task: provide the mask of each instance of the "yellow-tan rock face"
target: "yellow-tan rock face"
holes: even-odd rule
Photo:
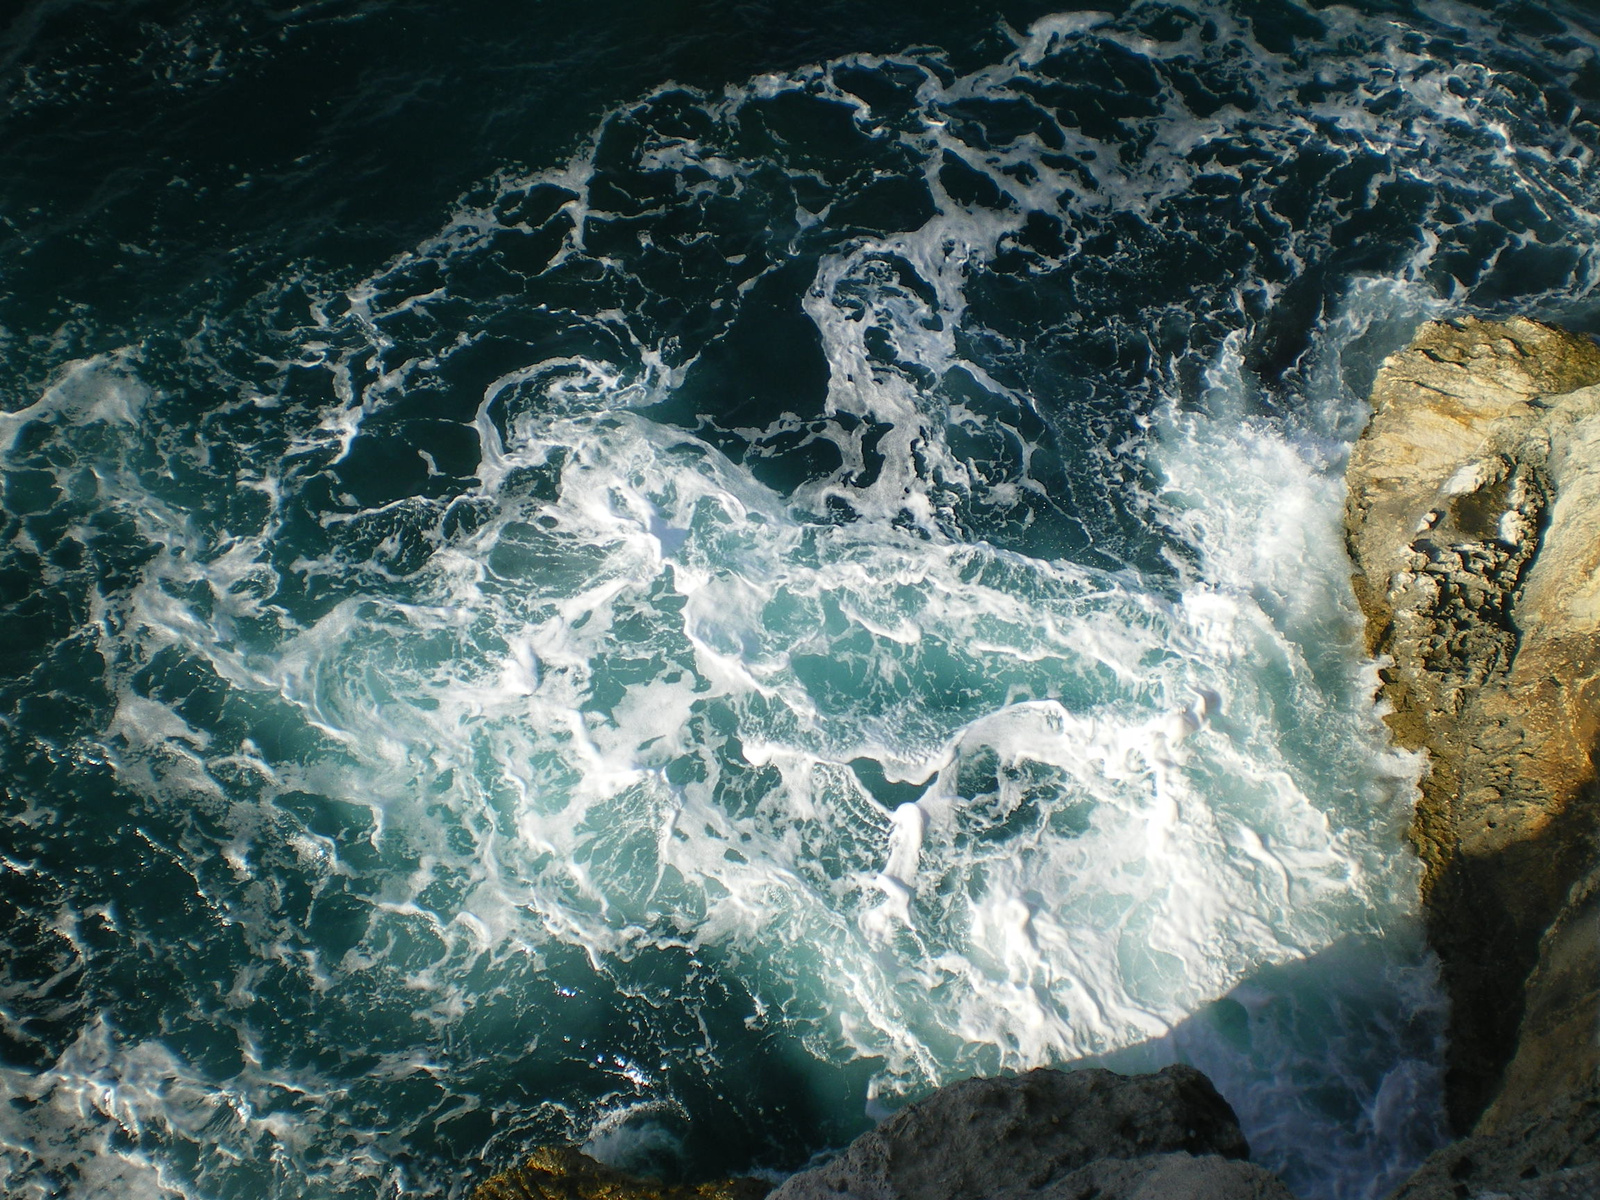
[[[596,1162],[572,1147],[547,1147],[538,1149],[520,1165],[487,1180],[474,1191],[471,1200],[759,1200],[771,1190],[771,1185],[756,1179],[738,1178],[694,1185],[678,1185],[629,1175]]]
[[[1590,340],[1527,319],[1499,323],[1472,320],[1424,325],[1409,348],[1385,361],[1374,386],[1372,422],[1354,448],[1348,470],[1347,534],[1371,652],[1391,660],[1381,674],[1395,737],[1408,748],[1426,750],[1429,764],[1411,833],[1425,867],[1423,897],[1430,937],[1440,955],[1453,1007],[1448,1101],[1457,1128],[1467,1130],[1494,1098],[1517,1042],[1525,981],[1538,958],[1541,938],[1595,860],[1596,794],[1593,753],[1600,738],[1600,385],[1600,347]],[[1600,1063],[1592,1034],[1585,1045],[1534,1048],[1530,1029],[1524,1051],[1567,1068],[1551,1088],[1586,1083]],[[1520,1120],[1529,1099],[1508,1095],[1490,1113],[1490,1122]],[[1577,1029],[1585,1015],[1542,1013],[1539,1027]],[[1573,1003],[1597,1004],[1594,987]]]

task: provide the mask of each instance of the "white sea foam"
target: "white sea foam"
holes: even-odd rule
[[[71,362],[33,403],[17,410],[0,413],[0,446],[10,449],[24,426],[36,420],[57,423],[134,425],[150,395],[149,390],[138,378],[132,366],[133,354],[124,351]]]

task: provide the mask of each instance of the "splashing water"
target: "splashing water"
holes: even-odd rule
[[[1581,103],[1600,37],[1571,19],[1516,36],[1476,9],[1435,3],[1387,17],[1336,7],[1152,3],[1042,18],[975,70],[932,48],[853,56],[709,90],[671,84],[611,110],[576,153],[552,168],[506,169],[465,196],[439,232],[362,280],[308,267],[248,300],[59,366],[48,386],[3,417],[6,839],[0,873],[7,928],[0,1166],[9,1195],[450,1196],[539,1140],[578,1139],[608,1159],[676,1170],[787,1169],[905,1099],[963,1074],[1090,1060],[1137,1068],[1183,1056],[1210,1071],[1239,1110],[1257,1155],[1309,1198],[1381,1195],[1439,1138],[1440,996],[1415,928],[1416,871],[1402,839],[1419,762],[1391,747],[1374,706],[1342,542],[1343,464],[1376,363],[1428,315],[1502,306],[1594,323],[1600,217],[1594,112]]]

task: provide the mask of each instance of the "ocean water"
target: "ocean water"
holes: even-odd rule
[[[1377,364],[1433,315],[1526,313],[1600,331],[1600,20],[1587,4],[1154,0],[1077,10],[1044,4],[433,3],[30,3],[0,29],[0,939],[0,1191],[23,1198],[455,1198],[538,1143],[575,1140],[609,1162],[676,1176],[788,1171],[945,1080],[1032,1065],[1197,1063],[1236,1106],[1256,1154],[1309,1200],[1380,1197],[1441,1138],[1443,1002],[1420,932],[1405,828],[1421,763],[1386,738],[1342,548],[1343,465]]]

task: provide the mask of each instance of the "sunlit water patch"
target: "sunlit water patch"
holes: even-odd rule
[[[1499,28],[1467,9],[1434,5],[1404,21],[1290,7],[1254,25],[1227,6],[1146,5],[1039,21],[1001,62],[961,75],[935,50],[850,58],[709,93],[671,85],[613,111],[566,163],[486,180],[432,237],[353,286],[311,269],[247,303],[58,370],[50,388],[4,418],[7,786],[4,1172],[10,1193],[209,1197],[454,1195],[534,1142],[574,1138],[613,1160],[673,1170],[784,1169],[942,1080],[1042,1063],[1198,1061],[1235,1101],[1258,1155],[1310,1198],[1379,1195],[1438,1138],[1439,994],[1414,928],[1416,871],[1402,840],[1419,762],[1392,749],[1373,704],[1342,543],[1343,464],[1376,363],[1429,314],[1505,302],[1582,323],[1595,313],[1595,131],[1572,93],[1597,42],[1575,26],[1492,46]]]

